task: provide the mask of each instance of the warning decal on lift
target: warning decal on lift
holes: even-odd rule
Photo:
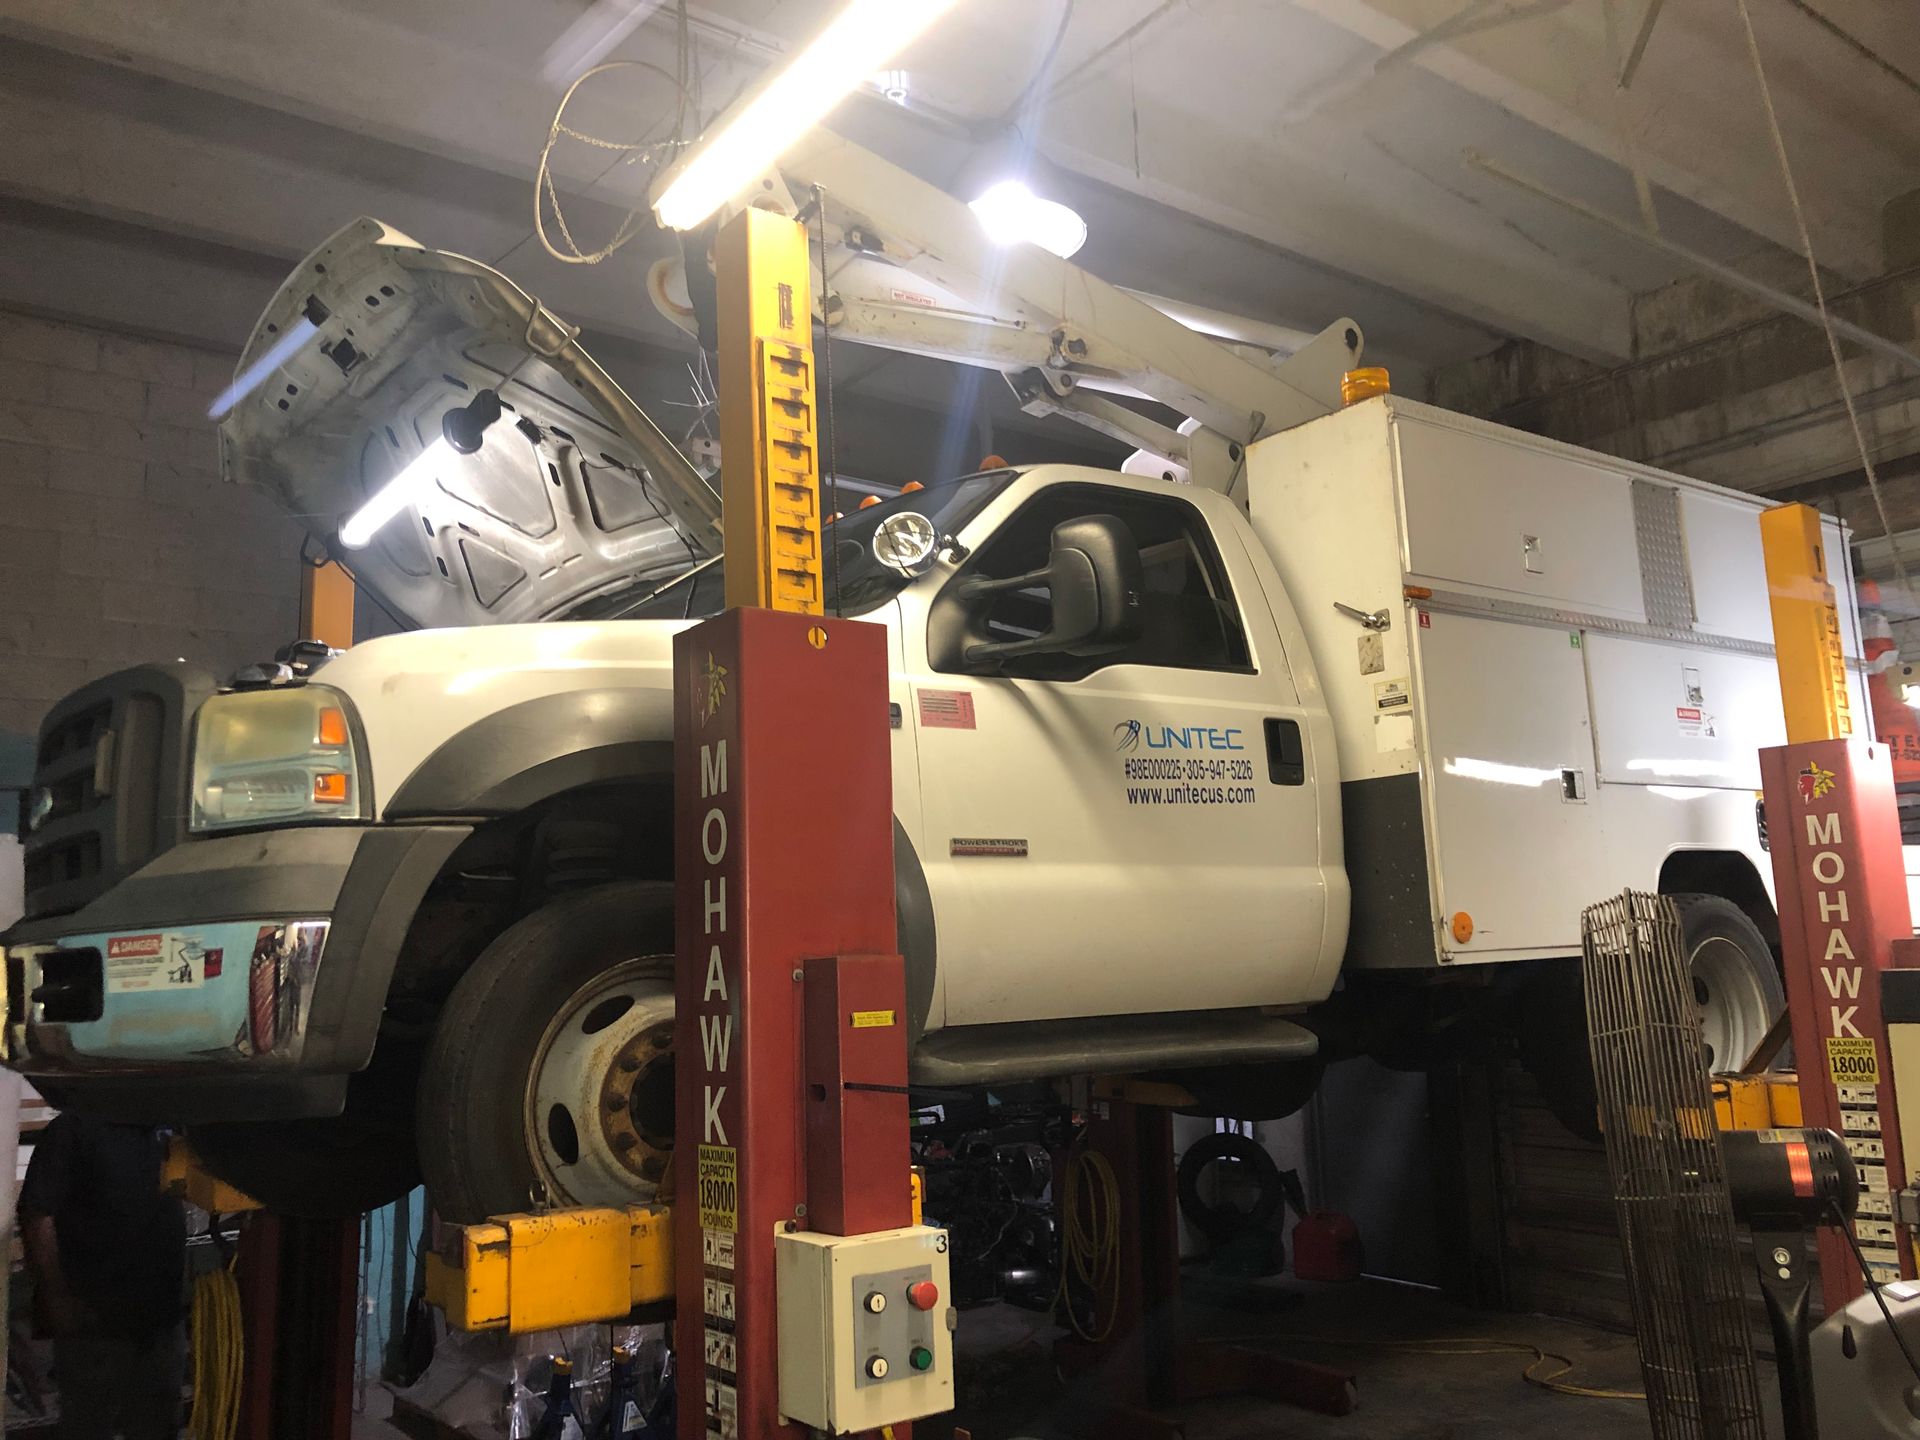
[[[701,1144],[698,1150],[698,1217],[701,1228],[733,1232],[737,1230],[737,1151],[731,1146]]]
[[[1825,1041],[1831,1077],[1835,1085],[1875,1085],[1880,1083],[1876,1044],[1872,1038],[1829,1036]]]
[[[896,1022],[896,1012],[892,1010],[853,1011],[850,1016],[850,1027],[855,1029],[892,1027]]]

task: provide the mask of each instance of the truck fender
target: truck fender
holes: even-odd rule
[[[497,711],[445,740],[399,786],[381,815],[387,822],[447,816],[498,816],[515,814],[563,792],[598,783],[672,777],[672,740],[642,738],[661,723],[658,692],[608,687],[564,692],[533,698]]]
[[[339,1073],[363,1070],[371,1058],[397,961],[420,903],[451,854],[473,833],[469,825],[422,825],[369,829],[363,836],[339,893],[308,1016],[305,1059],[313,1069]]]
[[[925,1032],[934,1000],[937,980],[937,952],[935,922],[930,891],[920,861],[897,816],[893,823],[897,929],[897,940],[904,963],[910,1041],[916,1040]]]

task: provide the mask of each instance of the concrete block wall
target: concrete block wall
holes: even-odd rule
[[[184,657],[224,677],[241,664],[265,659],[294,636],[297,619],[299,529],[264,495],[220,480],[214,426],[205,416],[211,400],[231,379],[235,356],[0,310],[0,730],[33,734],[49,704],[91,678],[154,658]]]

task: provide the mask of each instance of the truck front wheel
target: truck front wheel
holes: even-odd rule
[[[562,896],[512,926],[493,941],[458,982],[440,1016],[421,1076],[416,1118],[419,1155],[431,1202],[443,1219],[460,1224],[540,1206],[623,1205],[651,1200],[667,1169],[673,1135],[673,890],[671,884],[628,882]]]

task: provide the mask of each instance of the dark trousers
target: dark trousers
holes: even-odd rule
[[[185,1350],[184,1328],[176,1326],[145,1338],[125,1339],[93,1335],[59,1339],[54,1342],[55,1379],[60,1397],[60,1440],[177,1440],[181,1421]]]

